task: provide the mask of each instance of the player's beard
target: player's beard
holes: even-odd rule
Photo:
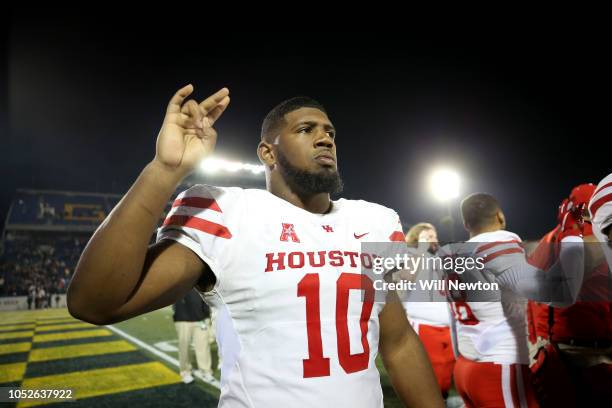
[[[323,169],[319,172],[312,172],[300,169],[292,165],[283,153],[278,150],[277,157],[280,165],[279,170],[291,189],[301,194],[310,195],[320,193],[338,194],[342,192],[343,188],[343,182],[337,169]]]

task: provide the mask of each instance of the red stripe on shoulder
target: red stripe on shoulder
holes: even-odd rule
[[[612,182],[611,182],[604,185],[599,188],[597,188],[593,194],[594,197],[596,195],[600,192],[607,188],[612,186]]]
[[[510,240],[506,241],[498,241],[485,244],[477,248],[476,254],[482,252],[499,245],[507,244],[511,243],[515,243],[520,245],[520,241],[516,240]]]
[[[204,209],[208,209],[213,210],[219,212],[223,212],[220,208],[215,199],[211,198],[199,197],[182,197],[184,198],[177,199],[173,202],[172,207],[186,206]]]
[[[227,239],[231,239],[232,235],[228,228],[219,224],[193,216],[177,215],[173,215],[166,219],[163,224],[164,226],[171,225],[192,228],[216,236]]]
[[[591,205],[590,210],[592,217],[594,218],[599,208],[608,202],[612,202],[612,193],[610,193],[600,198]]]

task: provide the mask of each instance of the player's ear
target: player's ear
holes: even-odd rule
[[[267,167],[271,167],[275,165],[276,161],[274,151],[271,144],[263,140],[258,145],[257,152],[260,162]]]
[[[505,228],[506,226],[506,222],[505,217],[502,211],[498,209],[497,214],[497,219],[502,228]]]

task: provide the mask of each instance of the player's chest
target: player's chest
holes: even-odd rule
[[[380,239],[376,231],[369,220],[346,217],[303,217],[283,212],[261,219],[252,219],[247,223],[243,223],[240,233],[235,236],[241,241],[235,243],[230,259],[232,274],[235,277],[230,284],[234,290],[243,291],[250,294],[248,298],[259,299],[272,299],[282,304],[284,299],[295,299],[301,293],[334,293],[350,282],[354,286],[360,278],[362,265],[372,263],[370,256],[364,252],[362,244]]]
[[[252,217],[242,226],[238,248],[245,248],[239,255],[250,265],[258,265],[263,271],[268,273],[280,270],[359,268],[361,263],[362,244],[380,239],[370,220],[341,215],[332,217],[302,216],[298,213],[280,211],[264,218]]]

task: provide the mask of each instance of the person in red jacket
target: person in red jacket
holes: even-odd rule
[[[558,308],[535,302],[530,302],[527,311],[529,331],[529,340],[532,352],[531,366],[536,396],[541,407],[604,406],[612,403],[612,305],[608,299],[608,265],[604,261],[587,269],[578,302],[570,307]],[[595,190],[595,185],[589,183],[576,186],[560,206],[559,214],[574,213],[579,221],[585,241],[593,234],[590,215],[587,206]],[[533,265],[545,269],[554,263],[559,253],[559,232],[565,219],[559,219],[559,224],[543,237],[529,259]]]

